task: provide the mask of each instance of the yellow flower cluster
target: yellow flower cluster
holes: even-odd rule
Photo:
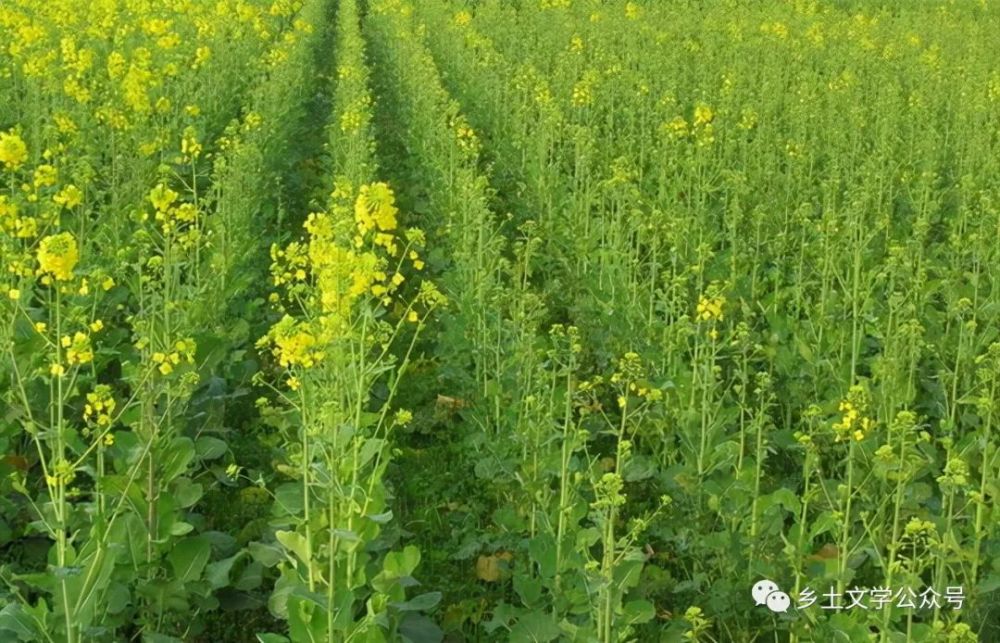
[[[76,241],[72,234],[68,232],[64,232],[46,237],[41,240],[37,253],[37,258],[39,266],[39,274],[44,275],[43,282],[47,281],[50,276],[60,282],[73,279],[73,270],[79,260],[79,253]]]
[[[202,154],[203,147],[199,141],[194,128],[189,125],[183,132],[181,143],[181,153],[182,155],[181,162],[188,163],[192,162],[198,158]]]
[[[696,310],[696,316],[699,321],[721,321],[724,316],[722,311],[726,299],[722,296],[715,296],[713,297],[702,295],[699,299]]]
[[[75,365],[88,363],[93,360],[93,352],[90,337],[82,332],[77,332],[71,337],[67,335],[62,337],[60,341],[62,347],[66,349],[66,356],[67,362],[71,365]]]
[[[381,182],[362,186],[355,202],[354,212],[358,231],[362,237],[372,230],[387,232],[395,230],[397,226],[397,221],[396,217],[398,210],[395,205],[395,196],[387,184]]]
[[[596,74],[589,72],[573,86],[571,99],[573,105],[579,107],[587,106],[592,104],[594,99],[594,86],[596,82]]]
[[[695,109],[694,114],[694,125],[696,128],[700,127],[704,127],[710,124],[714,118],[714,113],[712,109],[706,105],[702,104],[698,104]]]
[[[308,248],[299,242],[292,242],[283,249],[276,244],[272,245],[271,252],[271,272],[273,284],[279,286],[294,284],[303,282],[308,278],[307,270],[309,266],[309,259]],[[315,215],[310,215],[310,221]]]
[[[196,342],[190,338],[186,338],[175,342],[172,350],[168,352],[158,351],[152,354],[151,359],[157,367],[158,371],[163,375],[168,375],[172,373],[175,367],[182,363],[193,364],[195,352],[197,347]]]
[[[342,132],[350,134],[359,130],[364,123],[364,113],[361,111],[353,109],[349,109],[340,115],[340,127]]]
[[[714,142],[714,128],[715,112],[711,107],[705,104],[699,103],[695,107],[691,123],[682,116],[678,115],[660,125],[660,133],[670,140],[678,140],[690,137],[698,147],[704,147],[710,145]]]
[[[37,189],[41,187],[49,187],[55,184],[58,180],[58,170],[50,164],[41,164],[34,169],[33,176],[33,187]]]
[[[684,117],[679,115],[668,121],[664,122],[660,127],[660,130],[663,135],[672,140],[677,140],[683,138],[688,135],[688,123]]]
[[[358,302],[369,296],[385,307],[393,302],[393,295],[407,281],[400,269],[407,260],[416,271],[424,265],[416,248],[424,243],[423,233],[409,228],[401,237],[395,234],[398,224],[394,192],[384,183],[367,184],[356,190],[343,178],[336,181],[329,212],[310,213],[304,225],[309,237],[307,242],[292,242],[283,249],[273,246],[271,271],[275,286],[284,286],[289,303],[293,301],[307,314],[305,320],[286,314],[258,343],[258,348],[270,347],[271,352],[282,368],[312,368],[323,360],[328,346],[348,333],[354,321]],[[422,281],[415,303],[432,307],[442,302],[443,297],[431,286]],[[419,321],[419,314],[409,305],[402,314],[411,322]],[[303,383],[293,374],[285,383],[294,391]],[[283,298],[274,293],[272,302],[281,302]]]
[[[61,458],[51,469],[51,474],[46,475],[46,482],[49,487],[56,487],[60,485],[66,486],[72,483],[75,479],[75,472],[71,464],[66,460]]]
[[[154,217],[164,235],[176,235],[177,241],[184,247],[190,247],[200,239],[200,231],[196,224],[199,218],[199,211],[195,205],[187,202],[177,203],[179,194],[161,183],[150,191],[148,199],[155,209]]]
[[[116,401],[114,400],[110,386],[102,384],[98,384],[95,388],[93,392],[87,394],[86,399],[87,401],[84,407],[84,421],[95,424],[100,427],[106,427],[110,425],[112,420],[112,415],[116,407]]]
[[[868,405],[867,393],[862,386],[854,385],[849,389],[847,397],[840,402],[838,409],[842,415],[841,420],[832,425],[836,441],[844,441],[852,438],[857,441],[862,441],[875,425],[874,421],[866,416]]]
[[[299,321],[289,315],[285,315],[280,321],[271,328],[268,334],[258,343],[258,347],[264,347],[269,343],[273,344],[272,353],[278,360],[280,365],[285,368],[300,366],[304,368],[311,368],[321,361],[325,356],[319,347],[320,343],[315,333],[310,329],[308,324]]]
[[[0,231],[8,233],[16,233],[21,223],[18,217],[19,209],[17,203],[11,200],[5,195],[0,195]]]
[[[12,130],[6,133],[0,132],[0,162],[9,170],[16,170],[27,160],[28,152],[26,145],[21,137]]]
[[[57,204],[66,208],[71,209],[80,205],[83,200],[83,194],[81,190],[74,185],[70,184],[65,187],[53,196],[52,200]]]
[[[462,116],[456,119],[455,129],[457,141],[460,148],[471,155],[477,154],[480,146],[478,137],[473,129]]]

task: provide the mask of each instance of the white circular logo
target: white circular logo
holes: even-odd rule
[[[791,601],[787,593],[781,591],[777,584],[770,580],[765,579],[759,581],[752,586],[751,593],[753,598],[757,606],[766,605],[772,612],[779,613],[784,613],[789,609]]]

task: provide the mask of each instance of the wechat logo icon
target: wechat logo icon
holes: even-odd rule
[[[766,579],[757,582],[750,590],[756,606],[765,605],[773,612],[778,613],[783,613],[787,611],[790,605],[790,598],[787,593],[780,590],[776,583]]]

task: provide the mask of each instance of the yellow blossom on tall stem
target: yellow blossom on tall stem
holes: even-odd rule
[[[719,320],[723,320],[723,315],[722,308],[726,300],[722,296],[711,298],[700,296],[696,311],[698,320],[704,321]]]
[[[76,241],[72,234],[67,231],[56,235],[48,236],[41,240],[37,254],[40,274],[48,274],[60,281],[66,281],[73,278],[73,270],[80,258]]]
[[[28,153],[27,146],[18,134],[12,130],[6,133],[0,133],[0,161],[8,170],[17,170],[27,159]]]
[[[397,225],[396,216],[398,210],[395,206],[395,197],[391,189],[383,182],[379,182],[368,185],[362,186],[355,203],[355,218],[358,228],[362,235],[376,228],[381,231],[390,231],[395,229]]]

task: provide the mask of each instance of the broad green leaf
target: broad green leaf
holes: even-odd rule
[[[283,560],[283,555],[282,551],[277,545],[252,542],[248,546],[248,550],[252,558],[266,567],[273,567]]]
[[[440,627],[430,618],[422,614],[416,613],[408,613],[402,621],[399,627],[399,634],[404,642],[409,643],[440,643],[444,637],[444,633]]]
[[[188,478],[181,477],[174,480],[172,487],[172,492],[178,508],[188,508],[196,504],[201,498],[204,492],[202,485],[194,482]]]
[[[233,584],[234,589],[242,591],[250,591],[259,588],[263,583],[263,565],[255,561],[246,565]]]
[[[416,568],[420,561],[420,553],[418,548],[412,545],[407,545],[402,552],[389,552],[386,556],[383,566],[384,571],[398,577],[411,575]]]
[[[547,643],[560,637],[561,631],[557,623],[550,615],[539,610],[532,610],[525,613],[519,617],[517,622],[511,631],[509,640],[536,643]]]
[[[296,532],[278,530],[275,534],[277,540],[290,552],[294,553],[297,558],[308,566],[311,563],[308,545],[306,538]]]
[[[178,542],[168,556],[169,560],[174,571],[175,578],[182,582],[194,581],[199,579],[211,555],[211,547],[207,539],[200,536],[196,536],[183,539]]]
[[[625,622],[630,624],[645,623],[651,621],[655,616],[655,606],[647,600],[635,600],[627,602],[623,607],[623,615]]]
[[[259,643],[290,643],[290,640],[286,637],[282,635],[273,633],[257,633],[256,637]]]
[[[541,600],[543,590],[541,578],[532,577],[525,573],[515,573],[513,580],[513,586],[515,591],[518,595],[525,606],[531,608],[537,607]]]
[[[218,438],[210,436],[203,436],[198,438],[195,444],[195,450],[198,458],[202,460],[209,460],[216,459],[224,455],[228,451],[228,446],[226,442]]]
[[[194,444],[189,438],[183,437],[176,437],[166,449],[161,467],[160,476],[161,482],[169,482],[186,472],[188,466],[195,457],[195,449]]]
[[[411,611],[426,611],[436,606],[440,601],[442,596],[442,592],[429,592],[417,596],[404,602],[391,603],[392,607],[400,611],[406,612]]]
[[[235,555],[212,563],[206,566],[205,577],[213,589],[217,589],[228,585],[230,572],[235,563],[247,554],[244,552],[240,552]]]
[[[23,610],[21,605],[17,603],[9,603],[0,610],[0,639],[9,640],[5,637],[12,635],[19,641],[35,641],[41,638],[35,620]]]
[[[529,542],[529,552],[533,561],[538,565],[539,572],[543,578],[553,578],[557,572],[556,565],[556,544],[552,536],[545,533],[541,533]]]
[[[170,533],[173,536],[183,536],[194,530],[194,526],[189,523],[178,521],[171,524]]]
[[[290,638],[297,643],[318,643],[327,641],[327,619],[324,607],[309,599],[294,594],[288,597],[288,618]]]

